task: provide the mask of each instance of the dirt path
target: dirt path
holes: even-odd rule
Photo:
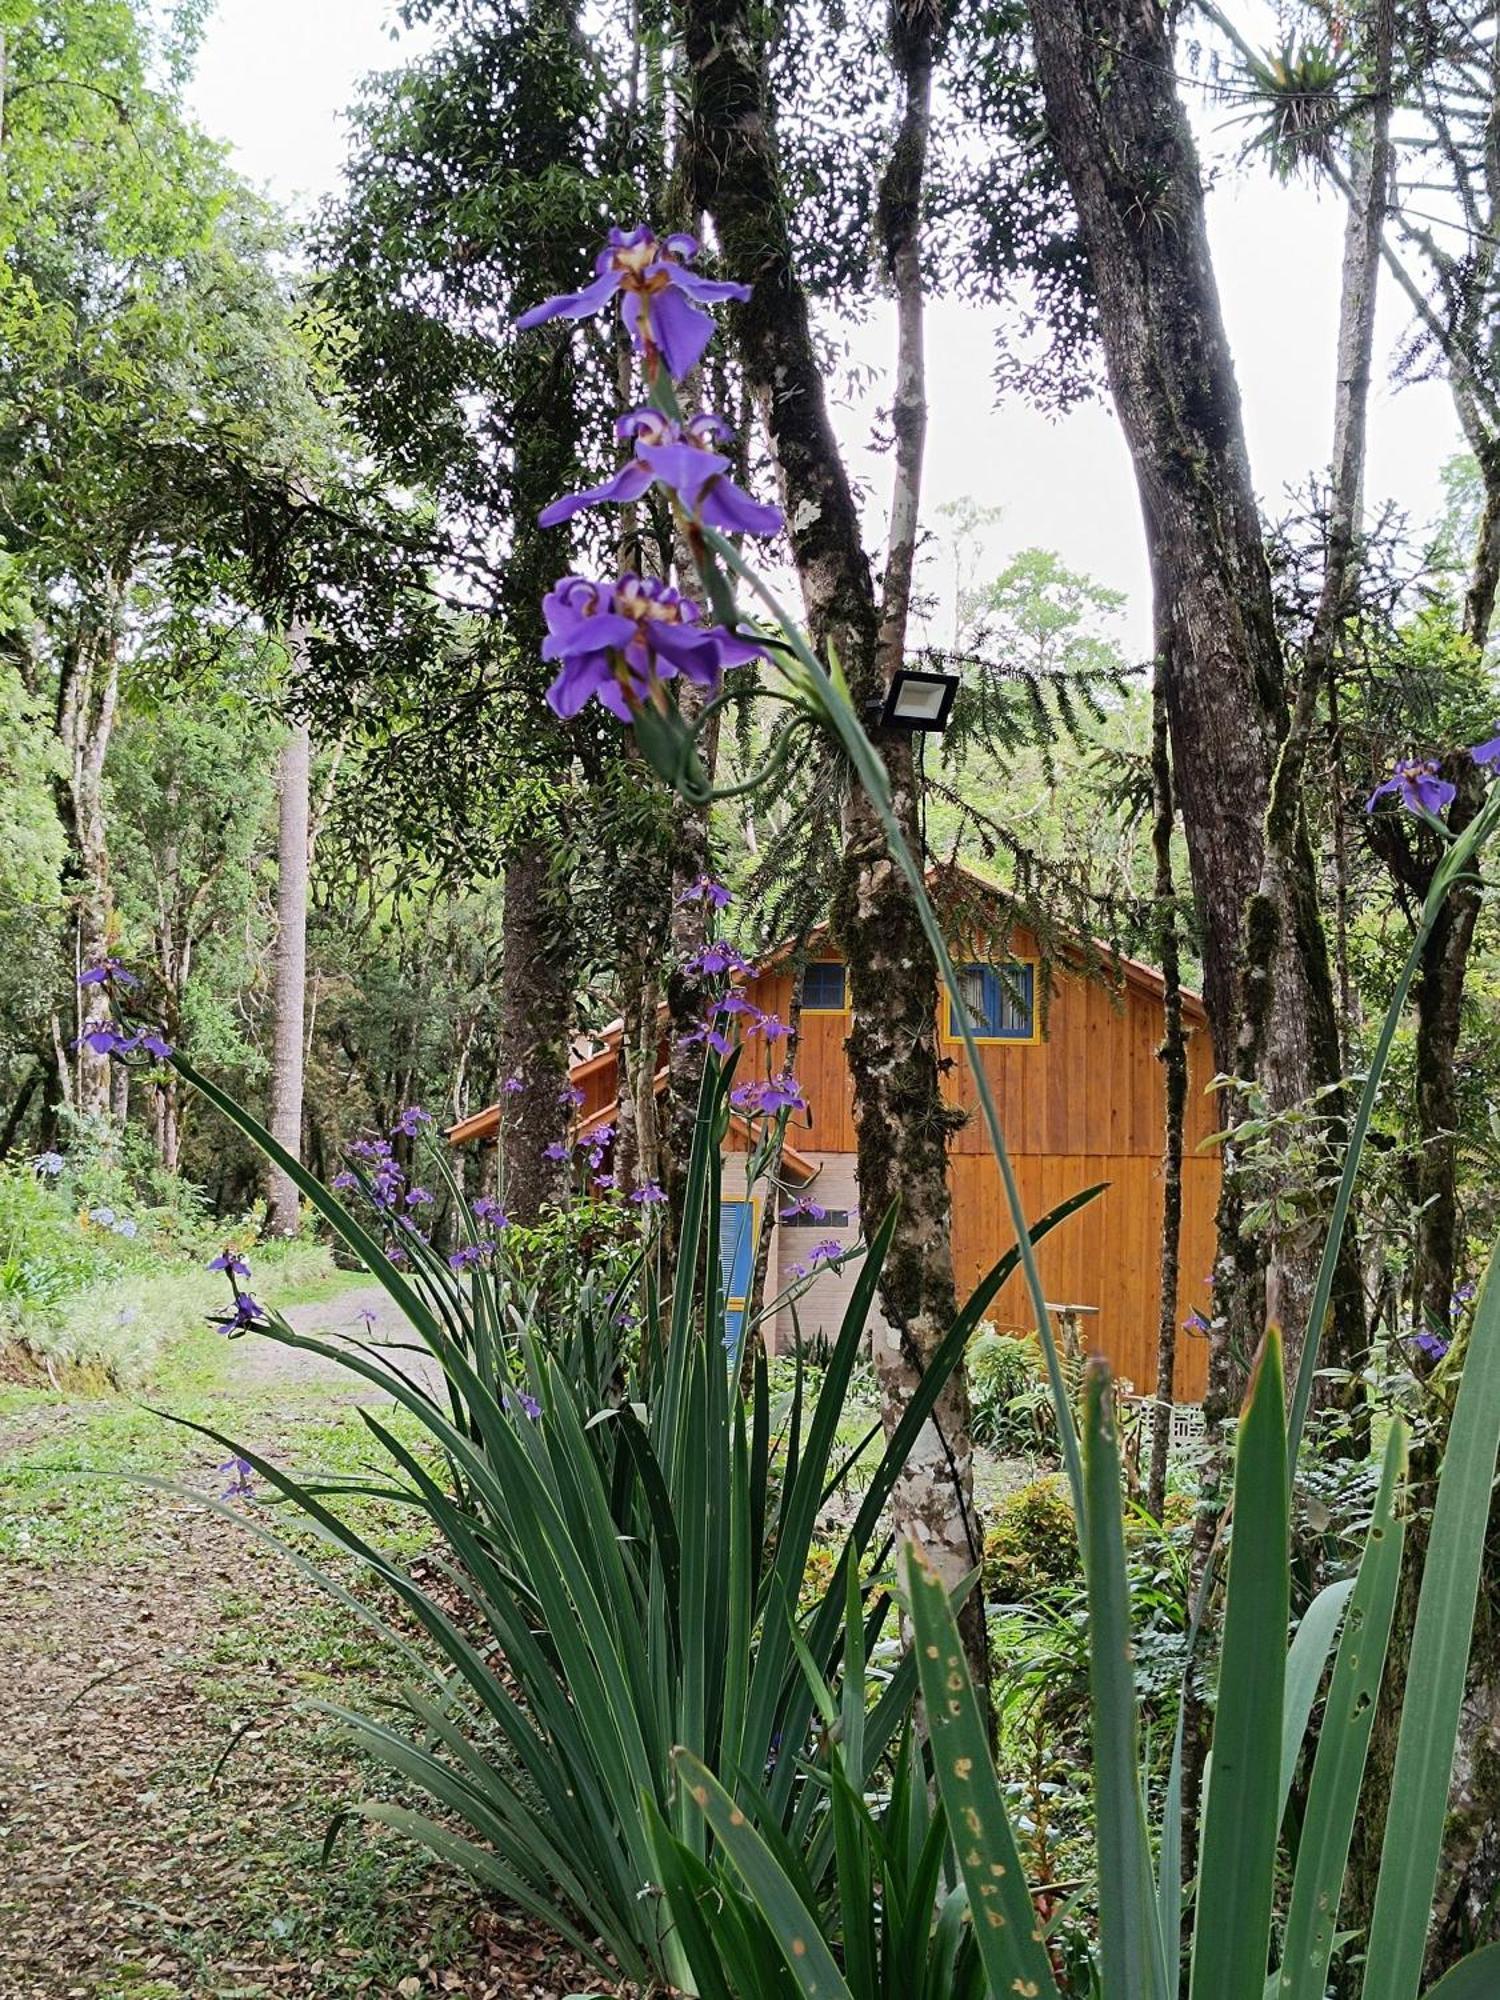
[[[330,1721],[299,1706],[308,1696],[359,1707],[380,1690],[380,1664],[363,1629],[287,1562],[222,1517],[166,1492],[125,1489],[77,1470],[115,1462],[212,1488],[222,1447],[120,1404],[56,1402],[29,1409],[0,1466],[0,1768],[0,2000],[344,2000],[344,1996],[447,1994],[470,2000],[551,2000],[598,1988],[533,1925],[513,1925],[406,1844],[359,1822],[343,1834],[332,1868],[319,1867],[321,1838],[333,1812],[371,1787]],[[317,1357],[250,1337],[225,1348],[202,1344],[188,1388],[164,1379],[160,1399],[289,1465],[362,1450],[354,1403],[374,1400],[367,1386]],[[374,1292],[354,1290],[287,1315],[300,1330],[364,1335],[398,1339]]]

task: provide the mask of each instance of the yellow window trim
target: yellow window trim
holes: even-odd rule
[[[1031,967],[1032,975],[1032,1033],[1027,1037],[975,1034],[975,1039],[980,1045],[998,1047],[1028,1047],[1041,1045],[1040,1016],[1037,991],[1040,968],[1040,959],[1028,955],[1013,954],[1004,961],[965,961],[956,968],[960,972],[969,964],[986,965],[998,968],[1000,964]],[[964,1037],[955,1027],[953,1016],[953,997],[945,988],[943,995],[943,1042],[948,1045],[963,1045]]]

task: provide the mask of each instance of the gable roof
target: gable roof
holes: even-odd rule
[[[1166,983],[1161,970],[1122,953],[1101,939],[1063,931],[1062,956],[1072,969],[1088,977],[1095,962],[1125,985],[1163,1003]],[[600,1032],[597,1046],[580,1052],[569,1065],[569,1078],[575,1086],[617,1063],[624,1019],[618,1017]],[[497,1102],[451,1126],[445,1135],[454,1146],[495,1138],[499,1128],[501,1105]],[[929,883],[956,876],[984,897],[1005,898],[1003,888],[962,864],[954,863],[928,869]],[[762,953],[749,975],[734,974],[734,985],[775,970],[789,961],[798,946],[789,940]],[[1184,1019],[1194,1027],[1207,1027],[1207,1014],[1200,994],[1185,987],[1180,990]],[[577,1137],[614,1118],[619,1107],[616,1098],[575,1127]],[[816,1167],[787,1143],[783,1157],[794,1172],[811,1175]],[[802,948],[830,937],[831,925],[825,921],[806,934]],[[654,1088],[659,1095],[666,1085],[666,1070],[659,1069]],[[657,1018],[665,1022],[666,1006],[663,1001]]]

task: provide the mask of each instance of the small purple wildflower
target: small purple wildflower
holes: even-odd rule
[[[208,1263],[206,1268],[211,1271],[228,1273],[232,1277],[248,1277],[252,1274],[248,1262],[236,1252],[227,1249]]]
[[[708,280],[685,268],[699,255],[700,246],[696,238],[683,232],[660,239],[645,225],[626,230],[613,226],[596,260],[594,280],[578,292],[553,296],[520,316],[515,323],[520,332],[558,318],[577,320],[592,316],[621,295],[624,322],[635,349],[645,357],[649,374],[659,354],[673,378],[681,380],[695,368],[713,334],[713,320],[700,308],[728,300],[745,301],[751,296],[748,287],[731,282]]]
[[[595,1174],[594,1181],[595,1188],[602,1191],[609,1191],[614,1189],[616,1185],[616,1176],[611,1173]]]
[[[32,1164],[34,1172],[38,1175],[47,1178],[54,1178],[64,1170],[66,1162],[63,1156],[55,1151],[47,1151],[37,1155]]]
[[[514,1095],[524,1092],[526,1086],[523,1078],[518,1073],[514,1073],[503,1080],[501,1088],[505,1094]]]
[[[1456,1286],[1451,1296],[1450,1310],[1455,1312],[1473,1301],[1477,1294],[1477,1284],[1473,1281],[1464,1281]]]
[[[543,1149],[544,1157],[550,1161],[557,1162],[565,1161],[569,1157],[570,1149],[566,1143],[561,1141],[554,1141]]]
[[[219,1473],[230,1475],[221,1492],[221,1497],[225,1499],[253,1497],[252,1473],[253,1469],[248,1461],[237,1455],[221,1463],[217,1468]]]
[[[122,1217],[113,1226],[113,1232],[124,1239],[134,1239],[138,1234],[138,1224],[132,1217]]]
[[[653,1182],[647,1182],[633,1192],[629,1198],[633,1203],[646,1206],[664,1203],[667,1198],[661,1187]]]
[[[126,989],[139,987],[140,981],[118,958],[107,957],[88,967],[79,977],[77,983],[80,989],[115,982]]]
[[[423,1126],[434,1122],[432,1115],[419,1105],[414,1104],[404,1108],[391,1128],[391,1135],[412,1138],[418,1136]]]
[[[1373,791],[1366,803],[1366,811],[1373,811],[1379,800],[1387,796],[1395,797],[1409,810],[1436,816],[1446,809],[1456,795],[1456,785],[1440,777],[1438,762],[1433,758],[1421,759],[1402,759],[1396,764],[1393,774]]]
[[[1440,1360],[1449,1352],[1451,1341],[1434,1330],[1425,1329],[1412,1335],[1412,1344],[1427,1357],[1434,1361]]]
[[[88,1210],[87,1219],[99,1226],[107,1228],[113,1226],[116,1220],[116,1212],[110,1207],[101,1205]]]
[[[352,1157],[368,1161],[389,1160],[392,1150],[389,1140],[379,1136],[362,1138],[353,1142],[348,1149]]]

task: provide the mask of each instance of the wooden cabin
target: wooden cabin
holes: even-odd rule
[[[1053,955],[1046,979],[1036,937],[1009,927],[961,949],[961,977],[1027,1211],[1038,1217],[1085,1187],[1106,1182],[1105,1192],[1048,1236],[1038,1250],[1042,1281],[1057,1324],[1076,1331],[1084,1350],[1102,1352],[1138,1394],[1155,1392],[1164,1120],[1162,1065],[1163,983],[1159,971],[1099,948]],[[847,969],[824,936],[810,945],[795,1071],[810,1108],[789,1123],[778,1210],[805,1200],[824,1214],[773,1216],[767,1299],[786,1288],[816,1242],[853,1243],[860,1231],[851,1084],[844,1046],[849,1024]],[[999,1172],[991,1155],[967,1054],[943,995],[938,1020],[945,1097],[971,1114],[950,1144],[954,1252],[960,1294],[982,1276],[1013,1242]],[[1220,1164],[1208,1141],[1217,1128],[1213,1054],[1201,1000],[1184,993],[1189,1062],[1179,1320],[1208,1311]],[[743,1309],[763,1207],[763,1186],[747,1192],[742,1173],[747,1131],[737,1119],[725,1149],[723,1258],[730,1310]],[[579,1138],[613,1121],[616,1109],[619,1025],[573,1063]],[[822,1272],[797,1305],[803,1338],[836,1331],[858,1265]],[[792,974],[784,956],[771,954],[742,980],[742,991],[764,1011],[788,1019]],[[1175,1400],[1200,1401],[1206,1381],[1206,1342],[1191,1330],[1179,1337]],[[988,1317],[1002,1329],[1026,1330],[1033,1320],[1019,1275],[1002,1290]],[[498,1105],[452,1128],[454,1144],[495,1138]],[[789,1311],[764,1328],[778,1348],[792,1337]]]

